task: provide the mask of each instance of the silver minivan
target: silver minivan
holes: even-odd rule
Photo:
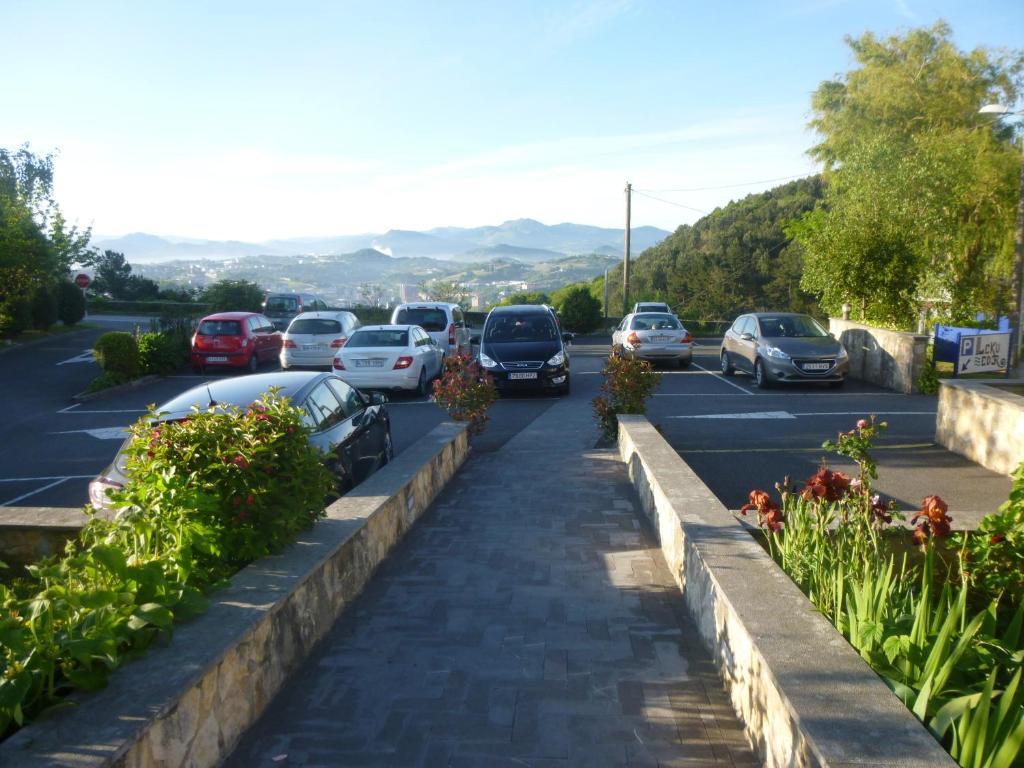
[[[282,347],[280,353],[280,364],[283,369],[298,367],[330,368],[335,355],[351,335],[361,324],[353,313],[346,311],[320,311],[303,313],[293,319],[282,337]]]
[[[470,331],[466,323],[464,315],[458,304],[442,302],[429,302],[402,303],[393,310],[391,318],[391,325],[418,325],[430,335],[446,355],[461,354],[471,354]]]

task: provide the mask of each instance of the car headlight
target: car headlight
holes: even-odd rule
[[[837,356],[840,360],[848,358],[848,354],[844,347],[841,344]]]
[[[774,346],[767,346],[765,349],[765,354],[770,357],[778,359],[786,360],[790,359],[790,355],[779,348]]]
[[[490,369],[495,368],[497,365],[496,361],[495,361],[486,355],[481,352],[479,356],[479,360],[481,365],[485,368]]]
[[[565,356],[564,351],[559,351],[547,361],[547,365],[555,367],[560,366],[565,363]]]

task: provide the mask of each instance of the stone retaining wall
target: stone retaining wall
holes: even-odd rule
[[[55,710],[0,744],[0,765],[4,768],[62,765],[87,766],[215,766],[222,761],[284,683],[365,585],[389,551],[431,503],[465,459],[468,451],[466,427],[449,423],[438,426],[388,465],[327,509],[327,516],[279,556],[265,558],[238,572],[228,587],[214,594],[207,613],[175,629],[172,641],[119,670],[103,692],[73,697],[78,706]]]
[[[0,507],[0,560],[15,568],[31,564],[45,557],[62,553],[67,542],[75,537],[89,518],[81,508],[29,507]]]
[[[658,534],[661,547],[705,642],[715,658],[720,673],[749,738],[769,768],[823,766],[834,768],[918,768],[956,765],[939,744],[762,549],[643,416],[619,416],[619,449],[644,510]]]
[[[918,382],[926,361],[928,336],[888,330],[836,318],[829,318],[829,331],[844,344],[850,358],[850,376],[876,384],[895,391],[909,394],[918,392]]]
[[[936,420],[935,441],[949,450],[962,455],[994,472],[1010,475],[1024,459],[1024,397],[993,384],[1003,384],[1024,389],[1024,379],[997,381],[942,379],[940,383],[939,402]]]

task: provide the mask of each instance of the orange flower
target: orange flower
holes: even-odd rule
[[[758,522],[761,527],[765,527],[774,532],[781,530],[784,522],[784,515],[779,505],[775,503],[767,492],[759,490],[753,490],[749,496],[749,503],[740,508],[740,512],[745,515],[752,509],[756,509],[758,514]]]
[[[837,502],[849,492],[851,480],[845,473],[830,470],[823,465],[815,475],[807,480],[802,496],[805,501],[816,501]]]
[[[947,514],[948,506],[939,496],[933,495],[925,498],[922,502],[922,509],[912,517],[911,523],[916,525],[913,535],[914,542],[918,544],[924,544],[932,537],[941,538],[950,535],[952,518]]]

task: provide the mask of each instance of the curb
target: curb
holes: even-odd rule
[[[73,395],[71,400],[76,403],[82,403],[90,401],[105,395],[119,393],[148,384],[161,378],[158,374],[148,374],[137,379],[121,384],[94,392],[83,392]]]

